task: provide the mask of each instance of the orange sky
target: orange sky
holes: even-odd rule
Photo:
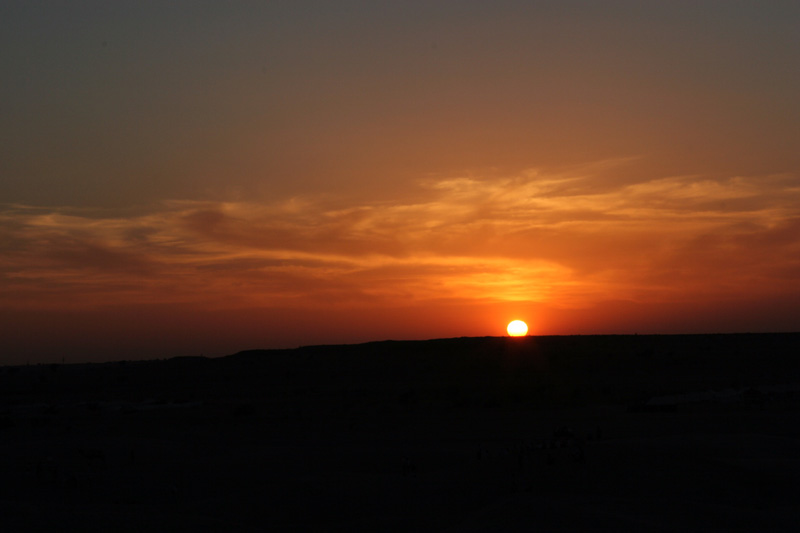
[[[800,59],[795,36],[800,10],[794,3],[755,4],[610,2],[601,10],[591,2],[413,4],[389,7],[303,2],[217,7],[175,2],[177,6],[61,7],[46,11],[23,4],[7,7],[0,21],[1,96],[9,109],[0,150],[0,363],[161,357],[309,344],[504,334],[507,321],[522,317],[536,334],[797,331],[800,327]]]

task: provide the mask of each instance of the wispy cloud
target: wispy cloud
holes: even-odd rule
[[[532,171],[509,177],[449,177],[422,182],[414,200],[349,204],[346,198],[297,197],[274,203],[169,201],[143,211],[122,213],[64,207],[52,209],[9,204],[0,211],[0,272],[6,306],[98,306],[111,303],[195,302],[218,308],[252,305],[341,305],[457,299],[476,301],[532,301],[564,306],[584,306],[605,299],[672,301],[708,297],[720,298],[800,288],[800,187],[796,178],[784,175],[709,179],[698,176],[683,176],[624,184],[598,191],[587,171],[548,176]]]

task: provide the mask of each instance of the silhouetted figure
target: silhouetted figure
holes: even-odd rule
[[[484,448],[482,446],[477,449],[476,454],[476,460],[477,462],[481,462],[484,458],[485,452]]]
[[[63,481],[65,489],[70,491],[76,489],[78,485],[78,480],[76,474],[73,472],[69,472],[71,473],[66,474]]]
[[[403,461],[402,468],[402,476],[407,477],[413,475],[416,471],[416,467],[414,463],[406,456]]]

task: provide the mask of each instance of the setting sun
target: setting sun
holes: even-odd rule
[[[507,325],[507,331],[510,336],[525,336],[528,331],[528,327],[526,323],[520,320],[514,320]]]

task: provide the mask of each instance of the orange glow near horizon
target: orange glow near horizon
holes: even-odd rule
[[[139,345],[127,358],[158,352],[162,356],[327,343],[497,335],[503,322],[525,316],[536,335],[800,331],[800,90],[800,48],[793,45],[800,14],[792,2],[722,6],[712,22],[698,19],[696,9],[679,2],[648,3],[637,10],[582,0],[578,4],[526,2],[362,3],[350,9],[310,9],[303,3],[232,3],[215,9],[187,5],[180,25],[163,3],[110,3],[107,11],[76,16],[73,7],[4,10],[2,21],[11,30],[3,33],[5,117],[0,122],[0,365],[14,354],[70,353],[112,357],[119,345]]]
[[[548,176],[532,171],[513,177],[443,179],[422,185],[423,194],[391,201],[357,203],[309,196],[274,202],[170,201],[136,212],[115,215],[100,209],[46,208],[17,205],[0,208],[0,227],[8,245],[0,257],[0,271],[4,276],[4,298],[0,308],[16,323],[22,311],[46,316],[62,313],[100,313],[104,321],[124,320],[125,309],[139,309],[137,321],[173,308],[176,331],[207,314],[265,316],[246,331],[267,346],[409,338],[490,335],[493,318],[515,308],[536,316],[537,334],[710,331],[792,329],[800,285],[791,277],[800,226],[800,191],[781,178],[706,180],[674,178],[598,190],[572,175]],[[293,321],[303,315],[315,315],[316,333],[304,331]],[[727,202],[736,202],[738,211],[726,212]]]

